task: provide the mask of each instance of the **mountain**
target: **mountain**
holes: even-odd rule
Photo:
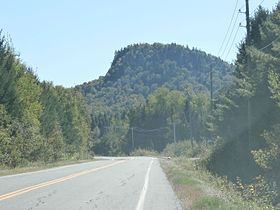
[[[109,70],[105,76],[98,79],[83,84],[75,87],[85,95],[87,101],[95,111],[122,111],[132,108],[135,104],[143,103],[148,96],[159,87],[164,86],[176,90],[184,90],[188,85],[192,85],[197,90],[210,90],[210,76],[211,67],[213,70],[213,90],[215,91],[230,83],[225,79],[233,70],[233,66],[225,62],[218,58],[199,50],[190,48],[175,44],[165,44],[155,43],[153,44],[138,44],[130,45],[116,52],[113,61]]]

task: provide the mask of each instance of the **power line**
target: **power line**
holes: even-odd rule
[[[218,52],[218,56],[219,55],[224,45],[226,39],[230,30],[232,24],[235,14],[238,4],[238,0],[237,0],[235,6],[234,11],[233,11],[229,26],[228,27],[228,28],[222,43]]]
[[[123,129],[127,130],[125,129],[129,130],[133,129],[134,131],[141,132],[147,132],[145,133],[152,132],[160,131],[162,130],[170,128],[168,127],[163,127],[152,129],[145,129],[137,127],[130,127],[132,128],[121,126],[105,126],[106,129],[111,129],[109,128],[118,129]]]
[[[261,4],[266,0],[262,0],[258,5],[250,14],[251,15],[255,12],[256,12],[259,7],[260,5],[261,7]]]
[[[262,0],[259,4],[260,5],[266,0]],[[255,10],[256,10],[256,9],[255,8]]]
[[[226,56],[225,55],[225,60],[226,60],[232,49],[234,44],[237,37],[237,35],[239,31],[240,27],[238,27],[236,31],[233,39],[229,49]]]
[[[166,129],[169,127],[164,127],[153,129],[145,129],[134,127],[135,130],[139,132],[146,132],[144,133],[154,132],[161,131]]]
[[[225,47],[220,57],[223,57],[224,53],[225,55],[226,49],[227,49],[229,44],[234,31],[235,26],[237,22],[239,16],[239,12],[238,12],[235,19],[232,30],[231,31],[230,35],[227,42]],[[239,28],[239,25],[238,26]]]
[[[156,132],[158,133],[148,133],[136,131],[134,129],[134,136],[136,134],[140,135],[149,136],[160,136],[164,134],[165,133],[160,132],[162,133]]]
[[[245,4],[243,4],[239,9],[240,12],[245,6]]]
[[[258,50],[262,51],[269,47],[270,46],[275,42],[279,40],[280,38],[280,36],[276,38],[268,44],[260,49]]]
[[[236,30],[235,34],[229,49],[225,57],[226,60],[230,52],[231,51],[235,41],[237,37],[237,35],[239,31],[240,28],[238,27]],[[262,0],[254,10],[254,11],[250,13],[250,17],[255,11],[256,13],[256,11],[258,8],[265,0]],[[276,41],[275,39],[273,42],[261,49],[261,50],[265,49],[271,45],[274,41]],[[246,6],[244,4],[240,9],[239,11]],[[246,18],[242,20],[240,24],[241,27],[241,23],[245,21],[246,19]],[[247,22],[247,26],[248,28],[248,24]]]

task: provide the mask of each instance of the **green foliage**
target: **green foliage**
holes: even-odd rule
[[[66,89],[62,87],[55,87],[50,83],[45,82],[41,83],[31,69],[25,66],[16,55],[10,45],[0,33],[0,130],[0,163],[5,166],[14,167],[36,161],[44,160],[45,161],[56,161],[64,157],[70,157],[74,155],[81,157],[87,155],[90,135],[90,126],[91,122],[89,110],[81,93],[73,89]]]
[[[14,116],[18,116],[20,111],[19,108],[19,104],[16,91],[16,80],[18,76],[18,74],[15,67],[17,62],[18,62],[12,48],[10,46],[8,42],[4,36],[2,36],[2,30],[0,30],[0,103],[4,105],[8,112],[12,114]]]
[[[210,150],[211,146],[204,141],[205,142],[200,142],[188,140],[186,141],[180,141],[182,142],[168,144],[163,151],[163,155],[168,156],[174,157],[178,157],[182,156],[190,158],[196,157],[197,158],[201,156],[202,154],[207,152],[207,150]]]
[[[268,75],[268,78],[269,88],[272,94],[272,98],[276,100],[279,107],[280,105],[280,77],[278,73],[271,71],[270,71]]]
[[[44,152],[43,150],[44,156],[44,161],[46,162],[51,161],[49,162],[54,162],[62,158],[65,153],[65,147],[66,147],[63,136],[62,129],[58,122],[56,120],[54,123],[54,126],[52,131],[45,140],[44,144]]]
[[[267,145],[266,147],[253,151],[252,152],[253,155],[255,160],[260,167],[266,170],[275,170],[279,171],[280,169],[278,165],[278,162],[280,158],[280,147],[279,149],[280,143],[279,139],[280,131],[280,125],[274,126],[274,129],[271,131],[264,131],[263,136]]]
[[[119,114],[113,115],[109,112],[110,113],[100,113],[96,112],[91,115],[92,119],[91,127],[90,140],[89,145],[91,153],[102,155],[123,155],[124,153],[128,153],[128,141],[132,141],[127,136],[129,132],[129,128],[127,116],[124,114]]]
[[[202,210],[216,210],[220,209],[222,210],[226,208],[228,208],[228,204],[226,204],[226,202],[220,198],[213,196],[204,196],[196,200],[193,204],[193,209]]]
[[[169,89],[165,87],[160,87],[162,88],[159,88],[148,97],[147,102],[147,110],[148,114],[152,115],[161,116],[167,122],[173,123],[174,122],[180,122],[180,119],[183,114],[183,112],[185,100],[183,93],[175,90],[169,90]]]
[[[207,122],[209,107],[208,94],[203,92],[196,93],[192,90],[186,90],[187,94],[181,91],[171,90],[166,87],[160,87],[149,96],[145,105],[138,107],[130,112],[129,118],[131,127],[135,127],[134,137],[135,147],[139,147],[158,151],[162,151],[168,143],[173,142],[174,129],[172,125],[176,124],[176,128],[175,132],[177,141],[185,139],[197,139],[199,142],[210,137],[207,127]]]
[[[248,201],[252,201],[260,206],[267,206],[267,210],[268,209],[274,208],[270,205],[275,202],[274,201],[277,195],[276,188],[275,184],[272,184],[267,181],[264,177],[260,176],[259,176],[255,178],[253,183],[249,184],[244,184],[238,176],[235,187],[239,192],[240,192],[243,199]]]
[[[38,158],[38,154],[36,153],[40,147],[41,139],[38,137],[33,136],[32,129],[29,125],[25,125],[17,120],[13,120],[6,111],[2,105],[0,105],[1,114],[0,133],[0,160],[1,164],[6,165],[12,167],[16,167],[17,165],[22,164],[28,161],[36,160]]]
[[[180,178],[175,178],[174,181],[176,184],[181,185],[187,185],[189,186],[197,184],[198,182],[194,180],[187,177],[181,178],[183,177],[178,177]]]
[[[112,130],[108,131],[104,136],[103,135],[102,142],[104,142],[107,154],[106,152],[106,154],[111,156],[115,156],[122,155],[124,152],[124,146],[126,142],[125,137],[126,132],[125,131],[119,132],[115,132]]]

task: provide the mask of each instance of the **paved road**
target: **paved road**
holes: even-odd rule
[[[154,158],[142,157],[136,157],[134,158],[114,158],[61,167],[35,172],[9,176],[0,177],[0,210],[86,210],[92,209],[133,210],[140,210],[144,209],[151,210],[165,210],[181,209],[179,202],[160,167],[158,160]]]

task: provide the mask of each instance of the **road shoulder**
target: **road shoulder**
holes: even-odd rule
[[[183,159],[161,159],[160,163],[178,198],[180,199],[183,209],[188,209],[199,210],[205,209],[209,210],[230,209],[244,209],[243,205],[233,203],[232,200],[229,200],[224,189],[218,189],[212,186],[209,182],[211,175],[199,170],[196,170],[195,161],[185,158]],[[214,183],[215,178],[216,177],[212,177]]]

